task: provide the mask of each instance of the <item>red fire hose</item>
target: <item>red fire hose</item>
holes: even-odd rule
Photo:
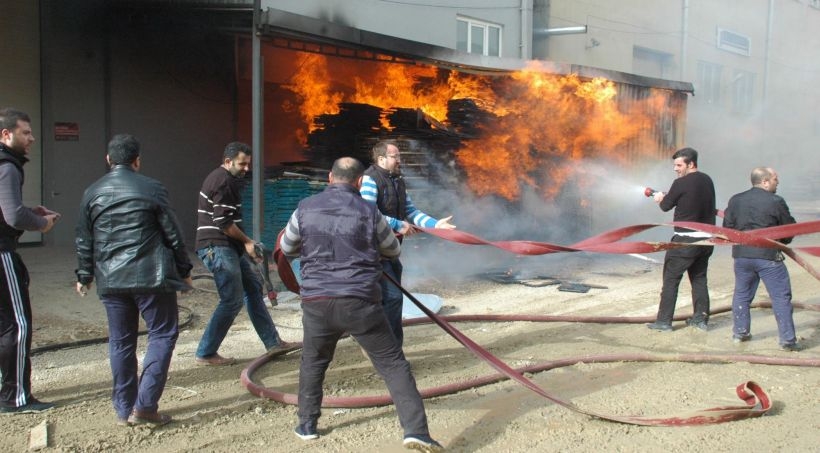
[[[584,409],[552,395],[522,374],[547,370],[579,363],[602,363],[632,361],[711,363],[743,362],[761,364],[820,367],[820,358],[781,359],[749,355],[719,355],[687,354],[672,356],[656,356],[644,354],[623,354],[575,357],[513,369],[457,330],[447,321],[548,321],[601,323],[624,322],[647,322],[655,319],[646,318],[516,315],[478,315],[438,316],[421,303],[409,292],[388,276],[384,275],[400,288],[405,295],[430,318],[407,321],[405,326],[434,322],[473,353],[500,372],[465,382],[420,390],[423,397],[427,398],[460,391],[510,378],[543,397],[570,410],[603,419],[630,424],[653,426],[677,426],[710,424],[755,417],[765,414],[771,407],[771,401],[767,393],[756,382],[748,381],[737,385],[736,394],[746,405],[715,407],[683,415],[667,417],[603,415]],[[620,240],[661,224],[633,226],[609,231],[567,247],[553,244],[528,241],[503,241],[491,242],[460,231],[423,229],[429,233],[448,240],[470,245],[491,245],[514,253],[531,255],[562,252],[589,251],[603,253],[638,253],[653,252],[691,244],[638,242],[625,243]],[[671,225],[712,233],[716,238],[698,243],[706,245],[741,244],[777,248],[796,260],[800,258],[793,250],[780,243],[776,239],[820,232],[820,221],[815,221],[745,232],[690,222],[676,222]],[[241,374],[241,381],[252,394],[288,404],[297,404],[297,396],[259,385],[252,380],[253,373],[261,366],[286,351],[276,354],[263,356],[253,361]],[[392,404],[389,395],[355,397],[324,397],[323,407],[363,407]],[[298,285],[290,267],[278,246],[274,254],[282,280],[291,291],[298,292]],[[797,249],[820,257],[820,247],[807,247]],[[794,303],[796,308],[820,311],[820,306]],[[816,277],[820,277],[809,264],[804,261],[800,264]],[[711,312],[731,311],[730,307]],[[758,308],[771,304],[753,304]]]

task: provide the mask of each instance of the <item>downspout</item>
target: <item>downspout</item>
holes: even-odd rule
[[[680,68],[680,80],[685,82],[687,73],[687,62],[688,54],[687,56],[688,22],[689,4],[689,0],[683,0],[682,13],[681,36],[681,45]]]
[[[531,30],[532,18],[532,0],[520,0],[520,58],[527,60],[532,59],[531,42],[532,34]]]
[[[253,240],[261,242],[263,230],[264,209],[263,196],[264,166],[263,123],[263,96],[261,42],[261,26],[260,22],[261,0],[254,0],[252,35],[252,188],[252,206]],[[270,248],[276,244],[268,244]]]

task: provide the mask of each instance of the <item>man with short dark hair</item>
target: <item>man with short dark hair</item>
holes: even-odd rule
[[[372,149],[373,163],[365,172],[360,191],[364,199],[378,206],[391,228],[400,237],[412,235],[417,231],[414,226],[430,228],[455,229],[456,225],[450,224],[451,216],[437,220],[416,208],[408,193],[401,171],[401,157],[397,142],[390,140],[383,140],[376,143]],[[391,330],[397,338],[400,348],[403,344],[402,312],[403,295],[400,289],[386,279],[382,279],[380,283],[382,290],[382,302]],[[382,262],[383,271],[401,285],[403,266],[398,258],[384,258]]]
[[[408,448],[429,452],[443,451],[443,447],[430,437],[424,407],[408,362],[388,324],[381,306],[381,290],[379,282],[382,272],[380,257],[397,257],[400,252],[400,244],[376,206],[364,200],[359,193],[364,167],[352,157],[343,157],[336,160],[329,175],[330,185],[321,193],[302,200],[290,219],[280,240],[281,250],[287,255],[301,257],[301,291],[304,336],[299,378],[298,416],[299,424],[295,429],[296,435],[305,441],[318,438],[317,426],[323,394],[322,387],[326,371],[333,358],[338,340],[347,332],[356,339],[384,380],[395,404],[404,434],[403,445]]]
[[[81,203],[76,230],[76,245],[78,260],[76,291],[85,297],[94,280],[108,318],[110,363],[113,377],[112,401],[119,425],[143,424],[163,425],[171,421],[171,416],[158,413],[158,402],[163,392],[178,333],[177,291],[190,289],[192,266],[176,216],[169,204],[167,191],[160,182],[139,173],[141,165],[140,144],[133,135],[119,134],[109,141],[106,160],[111,170],[86,189]],[[147,348],[142,364],[142,373],[138,373],[138,363],[136,353],[140,314],[145,322],[148,332]]]
[[[661,331],[671,331],[678,290],[684,273],[687,273],[692,287],[693,316],[686,321],[687,325],[707,331],[710,309],[710,300],[707,282],[708,261],[713,252],[713,246],[692,245],[667,250],[664,260],[661,297],[656,321],[646,325],[651,329]],[[657,192],[653,198],[664,212],[675,209],[673,218],[675,222],[695,222],[714,225],[716,220],[715,188],[712,179],[698,169],[698,152],[691,148],[684,148],[675,152],[672,157],[677,178],[667,193]],[[694,243],[710,238],[710,234],[676,226],[671,242]]]
[[[789,273],[784,263],[784,254],[776,248],[765,248],[741,245],[734,245],[731,250],[734,261],[735,287],[732,305],[733,321],[733,340],[737,343],[751,340],[750,328],[751,324],[750,305],[762,279],[770,298],[778,329],[780,347],[787,351],[797,352],[802,349],[796,339],[793,317],[792,296]],[[752,188],[730,198],[722,226],[743,231],[796,223],[786,203],[776,192],[779,182],[778,174],[771,167],[756,167],[751,174]],[[791,243],[792,237],[777,240],[784,244]]]
[[[250,167],[252,151],[248,144],[233,142],[227,145],[223,153],[222,165],[211,172],[203,182],[198,201],[198,222],[196,238],[196,253],[209,271],[213,274],[219,297],[219,302],[201,338],[196,353],[196,362],[201,365],[223,366],[234,364],[236,359],[219,355],[218,350],[228,331],[242,307],[244,301],[250,320],[268,352],[291,348],[290,344],[281,339],[264,301],[262,283],[252,261],[262,259],[256,255],[255,241],[246,235],[240,226],[242,221],[240,182]]]
[[[27,269],[20,256],[16,251],[19,239],[24,231],[39,231],[43,233],[49,232],[61,215],[42,206],[30,208],[23,205],[22,190],[24,179],[23,165],[28,161],[27,155],[35,139],[32,132],[30,116],[20,110],[5,108],[0,111],[0,276],[0,366],[0,413],[24,413],[41,412],[52,408],[54,404],[39,401],[31,394],[31,372],[32,312],[29,291],[29,277]]]

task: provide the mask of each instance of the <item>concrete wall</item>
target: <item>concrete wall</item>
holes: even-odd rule
[[[50,128],[44,127],[41,120],[40,73],[39,2],[29,1],[21,2],[5,2],[0,13],[0,54],[4,56],[0,78],[0,108],[13,107],[24,111],[31,116],[33,133],[36,140],[29,153],[30,162],[25,166],[26,177],[23,189],[23,203],[28,206],[36,206],[44,203],[42,194],[43,190],[42,168],[43,158],[43,135],[50,133]],[[26,232],[21,239],[22,242],[38,242],[44,239],[40,232]]]
[[[262,0],[262,9],[273,8],[360,29],[434,45],[455,49],[457,24],[455,18],[459,15],[503,26],[502,43],[502,57],[521,58],[521,6],[527,4],[528,0],[507,2],[502,5],[496,0],[475,0],[468,2],[452,2],[442,1],[419,4],[368,0]],[[525,47],[529,48],[528,41]],[[471,7],[461,6],[467,4]]]
[[[202,179],[220,163],[222,148],[235,137],[232,37],[201,28],[187,21],[153,12],[122,14],[102,7],[103,0],[78,3],[46,0],[43,9],[44,30],[43,39],[44,122],[66,121],[79,123],[79,141],[63,142],[45,136],[44,171],[48,203],[64,214],[64,220],[52,235],[55,245],[73,245],[77,210],[84,189],[107,171],[104,161],[106,143],[115,133],[134,134],[142,143],[142,172],[163,182],[167,187],[189,243],[193,242],[196,224],[196,199]]]

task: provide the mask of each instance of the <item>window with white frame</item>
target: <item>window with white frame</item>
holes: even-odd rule
[[[502,26],[469,18],[457,17],[457,42],[456,46],[457,50],[488,56],[501,56],[502,32]]]
[[[698,61],[697,68],[697,83],[695,95],[695,99],[708,104],[716,104],[720,102],[722,65],[711,63],[704,61]]]
[[[733,100],[732,111],[736,113],[746,113],[751,112],[754,104],[754,90],[756,74],[743,70],[735,70],[732,82],[732,88]]]

